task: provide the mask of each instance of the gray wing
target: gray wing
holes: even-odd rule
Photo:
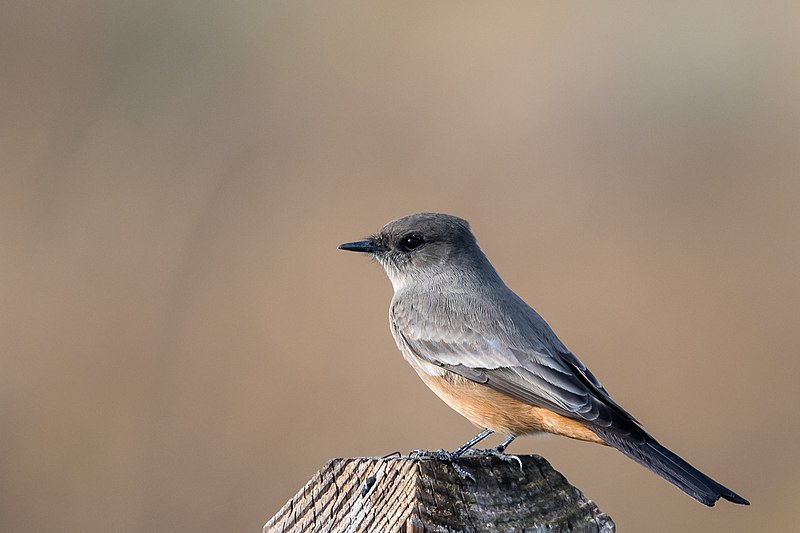
[[[404,298],[393,301],[391,312],[392,329],[397,341],[418,357],[475,382],[481,383],[529,404],[550,409],[560,414],[613,432],[628,438],[640,439],[644,432],[634,418],[613,401],[600,383],[581,361],[564,346],[541,317],[515,295],[500,306],[491,302],[465,299],[462,294],[459,299]]]

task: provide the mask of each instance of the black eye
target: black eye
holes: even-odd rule
[[[399,249],[405,252],[408,252],[413,250],[424,244],[425,241],[419,235],[414,234],[408,235],[402,238],[401,239],[398,245]]]

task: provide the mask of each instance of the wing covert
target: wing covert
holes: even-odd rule
[[[548,335],[521,336],[522,342],[511,342],[502,327],[495,327],[493,331],[478,331],[470,314],[462,314],[459,320],[450,320],[434,323],[429,317],[449,316],[421,309],[419,305],[409,305],[406,301],[399,310],[394,303],[391,312],[392,331],[399,345],[423,360],[455,373],[469,380],[484,384],[526,403],[550,409],[559,414],[610,430],[626,436],[638,435],[641,429],[633,418],[613,401],[600,383],[577,357],[564,347],[541,318],[535,315],[556,341],[547,343]]]

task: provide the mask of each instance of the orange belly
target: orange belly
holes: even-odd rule
[[[520,435],[539,432],[546,432],[581,440],[605,444],[597,435],[580,422],[560,415],[544,408],[533,406],[485,386],[466,379],[449,371],[441,376],[433,376],[421,371],[417,371],[421,378],[442,400],[477,426],[481,428],[488,428],[498,433],[510,435]]]

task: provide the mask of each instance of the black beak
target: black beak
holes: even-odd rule
[[[376,253],[382,250],[382,249],[375,241],[370,239],[371,240],[358,241],[356,242],[344,243],[338,246],[338,249],[349,251],[368,253]]]

